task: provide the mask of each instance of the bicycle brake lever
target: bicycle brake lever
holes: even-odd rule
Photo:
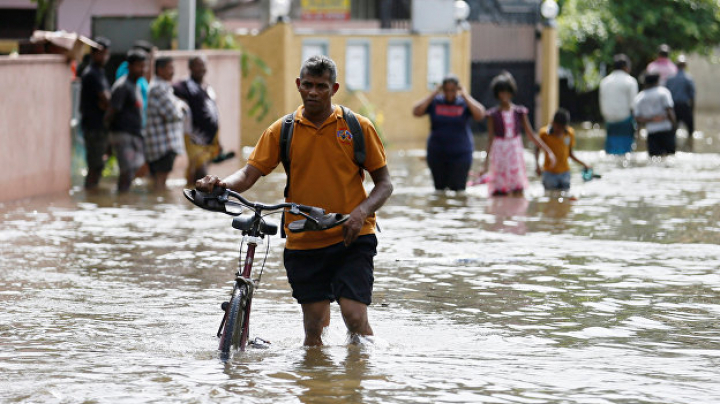
[[[289,208],[289,213],[296,215],[302,216],[308,219],[317,224],[318,224],[324,214],[324,210],[319,208],[311,208],[310,214],[304,213],[306,212],[301,211],[299,205],[293,203],[290,209]]]
[[[223,190],[222,194],[217,196],[216,199],[221,202],[224,203],[228,202],[229,200],[229,193],[227,189],[223,189]]]
[[[297,204],[292,203],[290,208],[286,211],[291,214],[300,215],[301,213]]]
[[[305,219],[294,221],[288,225],[289,232],[297,233],[305,231],[309,231],[326,230],[335,227],[344,223],[349,219],[349,215],[345,215],[336,213],[332,213],[323,216],[318,220],[309,221]]]
[[[302,216],[311,221],[317,224],[319,223],[319,220],[318,219],[307,214],[299,210],[299,209],[295,212],[294,213],[292,209],[288,212],[295,215],[297,215]]]

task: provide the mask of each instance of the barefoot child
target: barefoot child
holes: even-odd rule
[[[556,157],[556,162],[554,166],[550,165],[550,160],[546,152],[542,171],[539,164],[539,148],[536,148],[535,153],[536,171],[538,175],[542,175],[542,179],[543,185],[546,191],[568,191],[570,187],[570,180],[571,176],[568,160],[569,158],[581,165],[587,171],[590,167],[575,156],[572,150],[575,144],[575,139],[574,130],[568,125],[570,118],[569,112],[561,107],[555,114],[552,123],[540,130],[540,138],[549,148]]]
[[[535,135],[529,122],[527,108],[512,103],[512,98],[517,90],[514,78],[509,73],[504,72],[494,78],[491,83],[491,87],[500,104],[487,112],[488,139],[487,156],[484,163],[484,172],[490,172],[487,179],[489,195],[494,196],[510,195],[515,196],[521,196],[528,183],[523,155],[524,148],[521,134],[524,130],[529,140],[545,151],[549,157],[550,168],[555,165],[555,157],[552,151]]]

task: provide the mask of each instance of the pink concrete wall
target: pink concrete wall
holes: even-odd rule
[[[155,16],[161,13],[164,9],[177,7],[178,0],[63,0],[59,2],[57,13],[57,29],[76,33],[90,37],[92,16]],[[0,0],[0,7],[9,8],[36,9],[37,4],[29,0]]]
[[[29,0],[4,0],[0,1],[0,5],[4,8],[30,9],[34,9],[37,8],[37,4]]]
[[[156,16],[160,14],[163,8],[172,7],[176,7],[178,1],[158,0],[133,0],[129,1],[107,0],[96,0],[92,1],[84,0],[63,0],[59,5],[57,13],[57,23],[58,29],[74,32],[90,37],[91,35],[91,24],[93,16],[111,16],[115,17],[128,16]]]
[[[71,72],[63,57],[58,55],[24,55],[17,57],[0,56],[0,86],[2,93],[0,100],[0,202],[39,195],[67,191],[71,185],[71,133],[70,129],[71,111]]]

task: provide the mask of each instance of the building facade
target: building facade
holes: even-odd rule
[[[260,57],[272,70],[272,79],[268,79],[268,92],[273,104],[265,119],[258,121],[249,115],[249,104],[245,102],[242,109],[243,145],[253,145],[267,126],[285,114],[294,111],[301,102],[295,83],[303,61],[314,54],[326,54],[338,64],[340,89],[334,100],[374,120],[384,139],[391,144],[424,141],[430,131],[428,118],[417,118],[412,115],[412,104],[430,93],[448,72],[456,74],[462,83],[470,83],[470,32],[463,30],[442,34],[413,34],[406,30],[365,29],[359,30],[341,30],[301,29],[292,24],[279,23],[256,34],[237,35],[237,39],[246,50]],[[243,81],[243,94],[247,93],[251,80]]]

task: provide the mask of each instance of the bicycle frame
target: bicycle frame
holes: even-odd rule
[[[248,293],[246,303],[245,317],[243,321],[242,339],[240,345],[240,350],[244,352],[249,334],[249,326],[251,307],[254,290],[254,283],[251,278],[252,267],[254,262],[255,248],[256,250],[257,243],[248,242],[248,249],[246,253],[245,263],[240,279],[236,279],[236,286],[241,280],[248,283]]]
[[[249,334],[249,325],[252,299],[255,288],[255,283],[251,277],[256,249],[258,245],[262,244],[262,240],[265,234],[261,229],[262,218],[258,210],[252,217],[252,224],[249,230],[243,230],[243,243],[247,243],[247,248],[244,261],[242,259],[242,246],[240,253],[238,269],[231,297],[235,296],[238,290],[244,286],[247,288],[247,293],[244,299],[245,303],[245,309],[243,312],[243,317],[240,346],[240,350],[244,351],[246,347]],[[225,323],[227,320],[229,310],[229,306],[225,306],[225,314],[218,330],[217,336],[221,337]],[[232,227],[236,227],[234,222]],[[222,346],[222,339],[220,343]]]
[[[238,265],[230,301],[222,304],[224,315],[217,334],[220,339],[220,350],[225,356],[233,346],[244,352],[248,342],[250,313],[255,284],[251,277],[257,246],[262,244],[264,237],[277,234],[279,226],[264,221],[263,211],[267,214],[284,212],[305,218],[291,223],[287,226],[291,232],[312,231],[324,230],[344,223],[350,216],[334,213],[325,215],[325,211],[321,208],[286,202],[274,205],[267,205],[249,201],[236,192],[229,189],[217,188],[209,192],[185,189],[183,193],[187,199],[197,206],[207,210],[223,213],[234,216],[232,227],[242,231],[243,239],[238,260]],[[245,208],[253,211],[252,215],[240,216],[240,212],[226,209],[230,207]],[[242,258],[242,244],[247,244],[244,262]],[[239,202],[230,201],[230,196]]]

